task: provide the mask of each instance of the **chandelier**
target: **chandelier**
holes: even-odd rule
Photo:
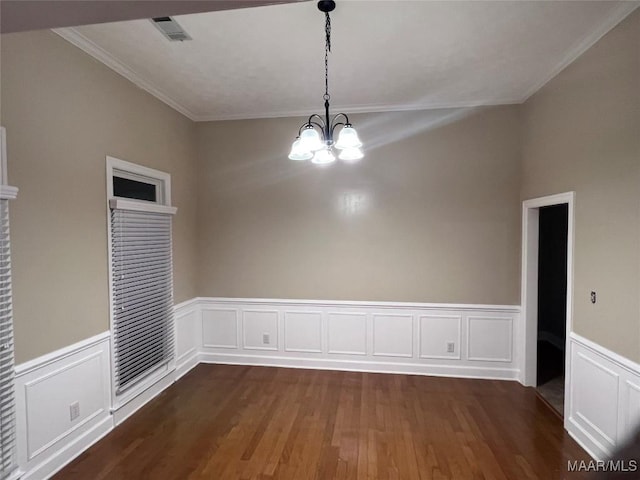
[[[357,161],[363,157],[362,144],[355,130],[350,123],[347,114],[339,113],[330,118],[329,111],[329,105],[330,96],[328,90],[328,59],[331,48],[331,25],[329,12],[335,10],[335,0],[320,0],[317,5],[319,10],[325,14],[325,92],[323,96],[325,111],[324,118],[317,114],[312,114],[300,128],[298,134],[293,144],[288,158],[292,160],[310,160],[316,164],[328,164],[335,161],[334,148],[338,150],[338,158],[345,161]],[[341,127],[336,141],[334,144],[334,134],[337,127]]]

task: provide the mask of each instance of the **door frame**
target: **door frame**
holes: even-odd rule
[[[574,220],[575,192],[572,191],[523,201],[522,214],[522,257],[521,296],[523,332],[521,339],[520,352],[522,352],[520,380],[525,386],[535,386],[537,369],[538,283],[538,252],[539,230],[539,213],[541,207],[566,204],[568,208],[567,263],[566,333],[565,338],[565,394],[569,391],[570,379],[570,356],[569,341],[573,323],[574,232]],[[563,410],[565,421],[569,418],[567,401]]]

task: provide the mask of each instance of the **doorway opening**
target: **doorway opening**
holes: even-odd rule
[[[572,319],[573,251],[573,225],[574,193],[571,192],[523,201],[523,239],[522,300],[524,331],[522,348],[523,360],[522,383],[536,388],[541,397],[563,417],[567,419],[564,395],[570,382],[570,371],[567,339],[571,331]]]
[[[551,205],[539,208],[538,263],[538,305],[536,383],[537,392],[562,416],[564,401],[564,380],[566,332],[567,278],[567,248],[568,204]]]

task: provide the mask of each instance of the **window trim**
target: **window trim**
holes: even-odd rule
[[[111,208],[120,208],[150,212],[175,214],[178,209],[171,205],[171,174],[106,155],[106,209],[108,277],[110,340],[110,355],[111,377],[110,382],[111,410],[117,417],[116,424],[126,419],[133,410],[124,407],[150,387],[175,370],[176,366],[176,361],[175,357],[170,363],[160,368],[122,394],[117,395],[116,390],[114,373],[116,369],[114,327],[114,312],[112,270]],[[158,186],[156,202],[113,196],[113,175],[151,183]],[[174,321],[174,336],[176,326]]]
[[[143,205],[151,205],[155,204],[171,206],[171,178],[170,174],[154,169],[109,156],[106,157],[107,195],[107,200],[109,201],[115,198],[125,198],[114,196],[113,189],[113,177],[119,177],[151,184],[156,186],[157,200],[153,202],[128,198],[125,200],[139,203]]]

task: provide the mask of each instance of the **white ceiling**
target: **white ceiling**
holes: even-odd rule
[[[524,101],[638,6],[639,2],[595,1],[384,1],[338,0],[336,10],[331,14],[333,51],[330,57],[330,90],[333,111],[357,112],[420,109],[517,103]],[[304,115],[321,111],[324,88],[324,19],[313,1],[179,16],[175,18],[193,38],[193,42],[168,42],[147,19],[63,29],[55,31],[195,121]]]
[[[0,33],[7,33],[41,29],[111,22],[153,17],[252,7],[264,4],[287,3],[307,0],[144,0],[75,0],[71,1],[49,0],[0,0]]]

